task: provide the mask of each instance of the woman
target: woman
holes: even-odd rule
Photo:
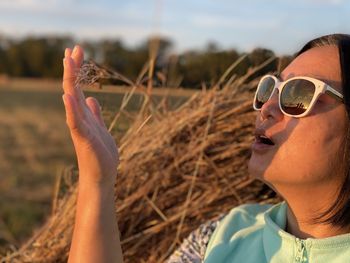
[[[350,257],[350,184],[349,161],[350,71],[350,35],[329,35],[309,42],[298,54],[289,66],[278,76],[264,76],[260,81],[254,101],[254,108],[258,110],[256,122],[256,139],[252,146],[252,153],[249,163],[249,171],[251,175],[266,183],[278,193],[285,201],[274,206],[266,205],[245,205],[235,208],[219,222],[210,222],[193,233],[170,259],[169,262],[216,262],[348,262]],[[69,127],[77,154],[80,173],[79,191],[77,205],[77,214],[69,260],[71,262],[122,262],[122,256],[114,209],[113,191],[116,176],[115,172],[118,161],[118,152],[113,140],[103,123],[98,103],[92,98],[85,99],[81,91],[74,88],[74,72],[81,66],[83,51],[77,46],[73,51],[66,50],[64,62],[64,99]]]

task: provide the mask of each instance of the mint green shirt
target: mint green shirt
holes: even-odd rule
[[[225,262],[250,263],[276,262],[281,263],[308,262],[315,263],[350,262],[350,233],[327,238],[317,239],[312,238],[300,239],[290,234],[285,231],[286,224],[287,204],[283,202],[273,206],[256,204],[244,205],[232,209],[228,215],[224,217],[215,230],[208,244],[204,261],[206,263],[221,263]]]

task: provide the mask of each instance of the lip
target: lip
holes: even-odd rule
[[[251,147],[252,151],[256,152],[257,153],[264,153],[268,151],[269,150],[270,150],[276,146],[274,145],[270,145],[259,142],[256,140],[255,140],[252,145]]]

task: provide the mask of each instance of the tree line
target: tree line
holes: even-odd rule
[[[159,85],[188,87],[193,88],[200,88],[204,83],[208,86],[217,81],[228,68],[233,63],[244,54],[234,49],[226,50],[222,50],[212,43],[207,45],[206,49],[187,51],[178,55],[172,54],[173,43],[168,39],[157,39],[157,57],[155,67],[155,76]],[[62,75],[62,63],[63,53],[65,48],[71,46],[75,43],[74,38],[58,36],[50,37],[28,37],[20,39],[12,39],[4,36],[0,36],[0,74],[6,75],[10,77],[55,78],[60,78]],[[155,39],[148,39],[134,47],[129,47],[120,40],[116,39],[114,40],[87,41],[80,43],[83,47],[86,53],[88,59],[92,59],[103,66],[117,71],[129,79],[134,80],[138,77],[149,57],[150,51],[150,46],[155,43]],[[249,53],[246,58],[235,70],[235,74],[242,75],[246,73],[249,68],[260,64],[275,55],[273,51],[262,48],[256,48]]]

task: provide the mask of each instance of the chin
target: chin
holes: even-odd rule
[[[248,163],[248,172],[250,176],[251,177],[256,179],[263,180],[264,171],[260,168],[262,168],[262,166],[255,163],[252,159],[252,157],[251,157]]]
[[[253,178],[261,181],[266,184],[271,185],[271,183],[281,179],[281,174],[271,173],[271,168],[270,166],[268,170],[266,170],[266,166],[262,163],[257,162],[257,160],[252,157],[251,157],[248,163],[248,172],[251,178]]]
[[[253,152],[250,157],[249,161],[248,162],[248,171],[251,176],[255,178],[262,178],[266,170],[267,165],[268,167],[267,163],[270,163],[269,158],[268,159],[266,155],[264,156],[262,156],[258,154],[254,154],[254,152]]]

